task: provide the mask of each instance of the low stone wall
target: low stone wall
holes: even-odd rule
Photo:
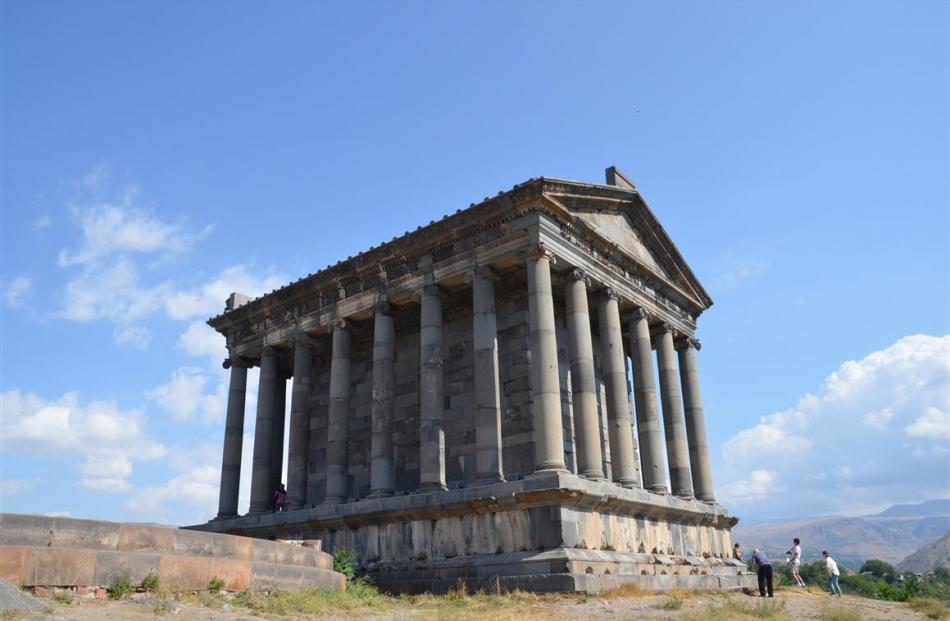
[[[0,578],[13,582],[22,587],[106,587],[124,577],[137,586],[149,573],[158,575],[163,587],[175,590],[206,590],[213,579],[223,580],[225,590],[289,590],[311,585],[326,590],[345,590],[345,576],[332,570],[332,557],[316,547],[213,533],[204,533],[167,527],[13,514],[0,514]]]
[[[728,589],[754,586],[745,565],[730,558],[732,547],[730,530],[736,521],[721,506],[618,487],[611,483],[589,481],[570,474],[551,474],[515,481],[451,490],[363,500],[282,513],[268,513],[212,522],[190,528],[265,538],[320,539],[328,549],[347,548],[358,557],[358,570],[385,589],[403,592],[442,592],[464,583],[470,588],[518,588],[536,591],[582,591],[594,593],[626,583],[635,583],[645,589]]]

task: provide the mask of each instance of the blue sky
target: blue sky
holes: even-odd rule
[[[950,487],[948,158],[948,5],[944,2],[430,3],[34,2],[7,0],[2,4],[2,445],[2,510],[179,523],[205,520],[215,513],[224,401],[223,346],[203,325],[231,289],[258,294],[539,174],[601,182],[604,168],[615,164],[633,179],[717,303],[700,321],[700,362],[717,491],[730,510],[750,518],[865,512],[945,494]]]

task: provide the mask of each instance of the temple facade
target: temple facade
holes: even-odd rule
[[[648,588],[724,588],[745,585],[744,565],[731,559],[730,528],[737,522],[716,502],[699,381],[697,319],[713,303],[632,182],[612,167],[604,185],[537,177],[253,300],[236,292],[210,325],[227,338],[230,384],[217,518],[192,528],[267,538],[322,539],[326,550],[345,546],[357,554],[360,569],[385,588],[404,591],[441,591],[459,584],[593,592],[631,581]],[[248,367],[260,366],[249,513],[237,515]],[[274,513],[273,494],[282,481],[285,426],[289,425],[286,482],[289,510]]]

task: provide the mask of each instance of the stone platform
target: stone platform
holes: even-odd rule
[[[597,592],[631,582],[645,589],[731,589],[753,587],[754,578],[742,563],[731,559],[731,528],[737,521],[719,505],[621,487],[613,483],[591,481],[566,472],[531,476],[515,481],[322,505],[306,509],[217,520],[188,528],[260,538],[322,539],[325,549],[348,548],[359,557],[359,571],[371,577],[381,588],[402,592],[443,592],[462,583],[469,588]]]
[[[326,590],[345,590],[345,576],[332,570],[332,557],[319,549],[277,542],[167,527],[15,514],[0,514],[0,578],[24,587],[107,587],[124,577],[137,586],[149,573],[158,575],[163,586],[175,590],[207,590],[212,579],[221,579],[225,590],[291,590],[311,585]]]

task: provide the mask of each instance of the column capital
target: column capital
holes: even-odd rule
[[[317,347],[317,341],[313,336],[305,332],[301,332],[294,334],[292,341],[295,347],[299,346],[313,349]]]
[[[243,368],[247,369],[253,366],[253,363],[241,356],[232,356],[224,359],[222,366],[225,369],[229,369],[232,367]]]
[[[575,268],[569,271],[569,276],[570,280],[577,281],[583,281],[586,286],[589,287],[591,286],[591,278],[587,272],[579,268]]]
[[[654,326],[652,331],[657,334],[671,333],[675,335],[675,329],[670,323],[666,322],[660,322]]]
[[[473,268],[473,269],[465,273],[465,283],[472,283],[475,279],[484,280],[490,280],[496,283],[499,279],[499,276],[494,269],[487,265],[480,265]]]
[[[521,256],[527,261],[534,260],[547,259],[552,264],[556,264],[556,257],[550,247],[543,243],[538,243],[522,251]]]
[[[268,356],[274,356],[278,355],[278,348],[272,345],[266,345],[261,348],[261,357]]]
[[[381,296],[377,299],[374,309],[375,314],[387,315],[391,315],[393,311],[392,305],[390,303],[387,296]]]
[[[622,297],[619,292],[615,289],[609,286],[602,289],[599,293],[599,297],[601,301],[611,300],[622,301]]]
[[[624,318],[626,321],[630,321],[649,320],[650,315],[644,308],[638,307],[624,314]]]
[[[678,352],[689,348],[693,348],[697,351],[701,350],[701,342],[697,339],[684,336],[675,340],[674,347]]]
[[[338,319],[333,322],[333,326],[334,330],[345,330],[349,331],[352,330],[352,322],[346,319]]]
[[[436,284],[427,284],[420,288],[416,293],[417,298],[421,301],[422,297],[433,297],[444,298],[445,295],[442,289]]]

